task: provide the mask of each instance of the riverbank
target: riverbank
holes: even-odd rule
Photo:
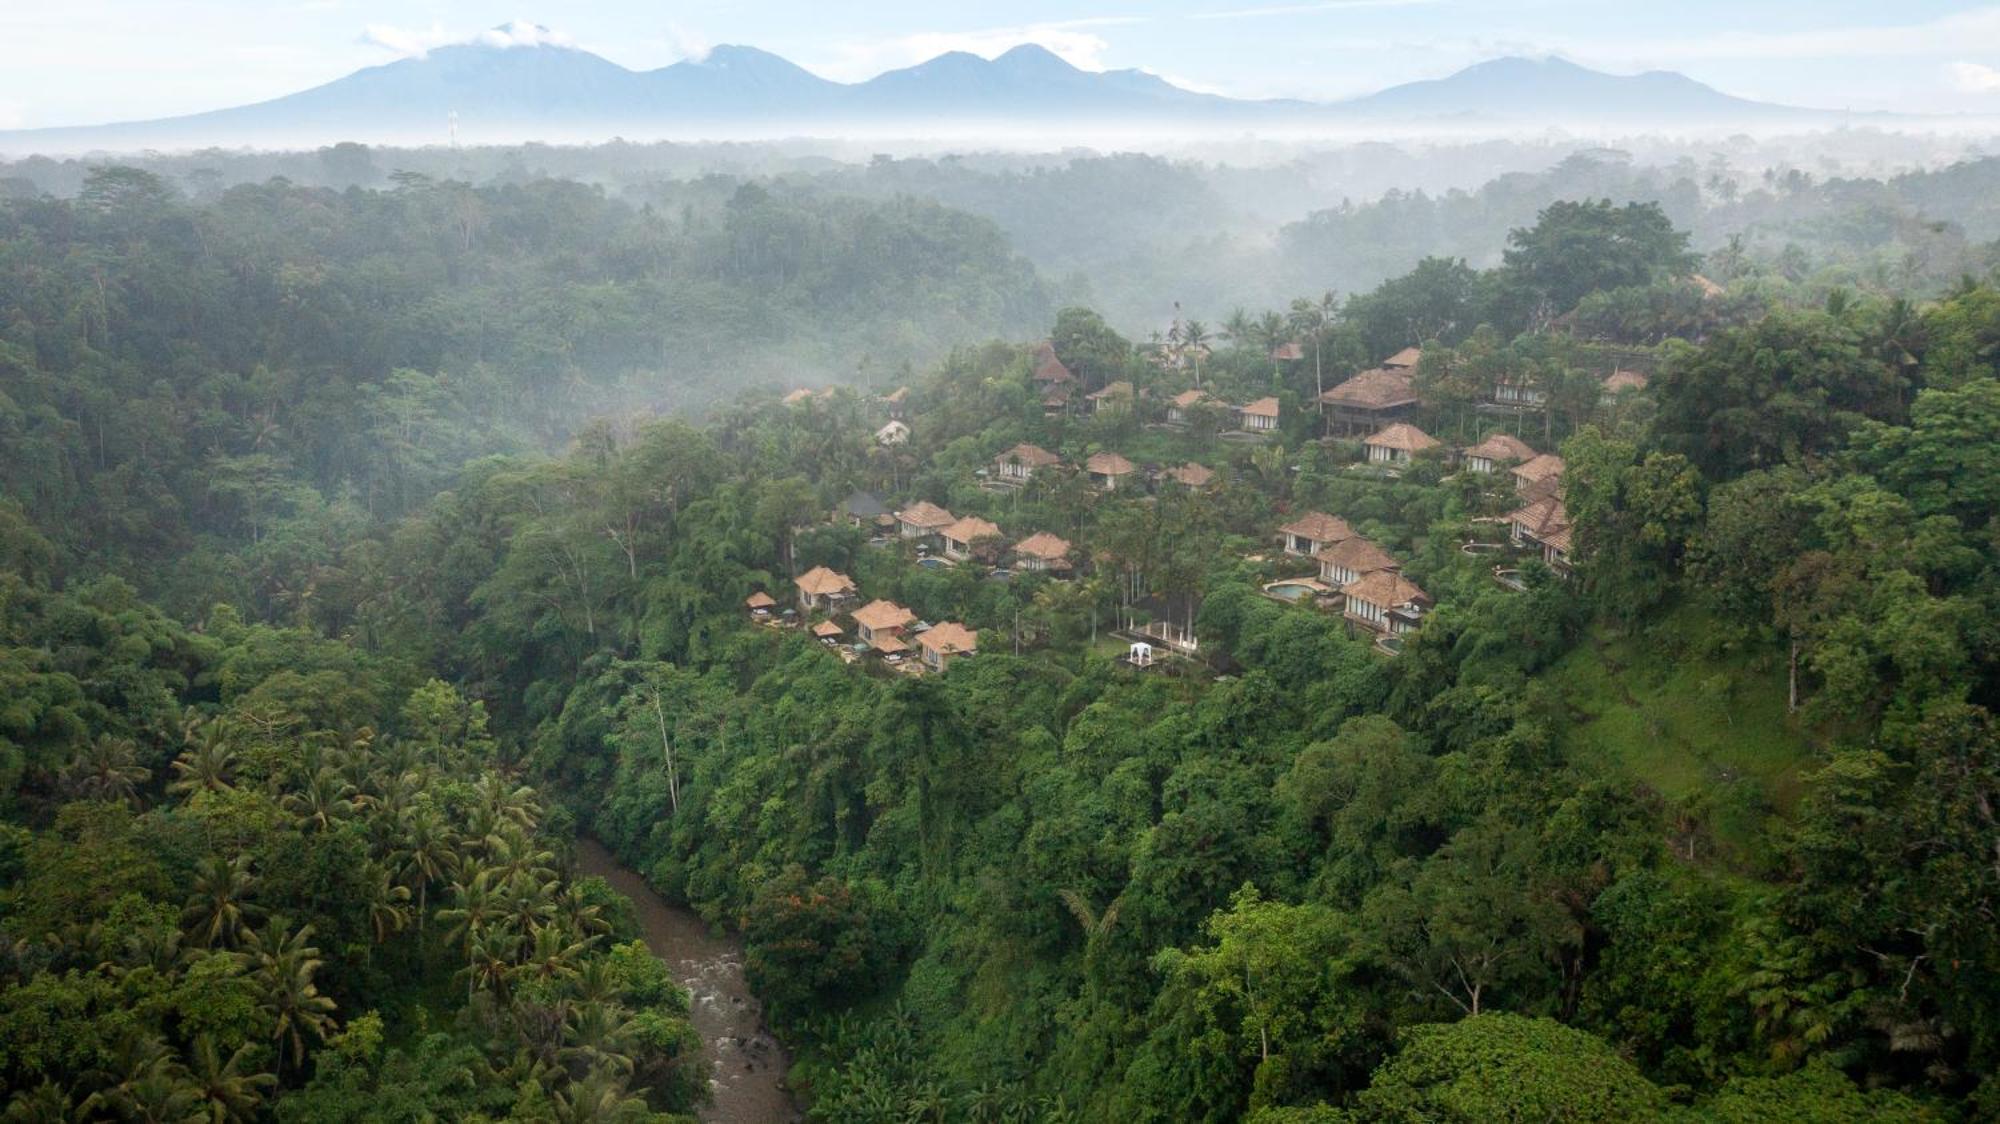
[[[707,1124],[777,1124],[802,1118],[785,1084],[791,1058],[763,1024],[761,1006],[744,979],[742,946],[733,937],[716,937],[697,914],[664,900],[636,873],[626,868],[598,841],[584,836],[577,841],[580,872],[601,877],[632,901],[647,946],[668,965],[690,996],[691,1021],[711,1055],[713,1101],[697,1115]]]

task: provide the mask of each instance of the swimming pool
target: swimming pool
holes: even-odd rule
[[[1298,582],[1279,581],[1265,585],[1262,590],[1268,595],[1284,601],[1295,602],[1310,598],[1316,591],[1313,586]]]

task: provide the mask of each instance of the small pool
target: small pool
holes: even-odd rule
[[[915,564],[919,567],[929,570],[944,570],[952,567],[952,563],[944,558],[928,556],[917,559]]]
[[[1289,602],[1294,602],[1311,597],[1316,592],[1314,587],[1302,583],[1292,582],[1276,582],[1264,586],[1263,590],[1267,595]]]
[[[988,575],[988,579],[994,581],[1009,581],[1013,575],[1010,570],[1003,568],[997,568],[990,571]]]
[[[1376,639],[1375,646],[1384,652],[1391,655],[1399,654],[1404,650],[1405,642],[1401,636],[1385,635]]]
[[[1512,569],[1496,569],[1493,575],[1496,582],[1503,587],[1515,591],[1524,591],[1528,588],[1520,570]]]
[[[1468,541],[1461,546],[1462,552],[1468,555],[1474,555],[1488,553],[1497,553],[1506,549],[1506,545],[1501,543],[1491,543],[1475,541]]]

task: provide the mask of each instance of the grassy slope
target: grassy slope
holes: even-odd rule
[[[1676,652],[1673,639],[1715,634],[1709,623],[1694,612],[1681,610],[1639,634],[1620,635],[1600,627],[1546,674],[1576,719],[1565,740],[1571,759],[1624,780],[1645,784],[1662,795],[1672,811],[1691,810],[1706,837],[1695,839],[1696,853],[1713,848],[1732,866],[1756,861],[1773,816],[1788,816],[1799,797],[1801,776],[1812,767],[1810,745],[1786,711],[1783,663],[1766,654]]]

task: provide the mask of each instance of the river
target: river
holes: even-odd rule
[[[750,991],[744,976],[742,947],[732,938],[715,936],[705,922],[690,910],[670,904],[593,838],[578,839],[578,867],[586,874],[601,876],[633,902],[646,945],[667,964],[690,995],[691,1020],[712,1060],[712,1102],[698,1113],[699,1120],[713,1124],[775,1124],[802,1119],[785,1085],[790,1057],[763,1024],[760,1004]]]

